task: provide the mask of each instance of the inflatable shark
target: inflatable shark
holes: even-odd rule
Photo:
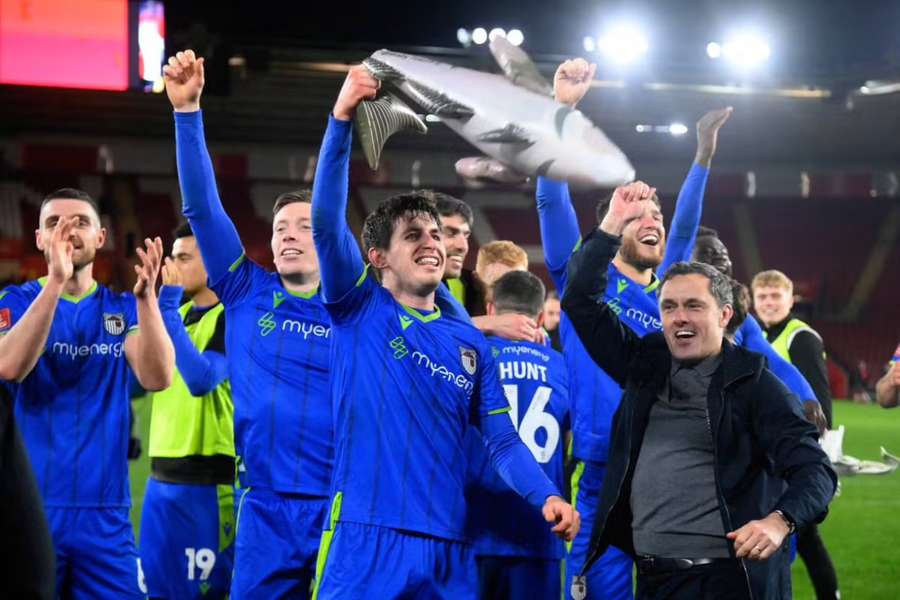
[[[421,113],[438,119],[485,154],[488,158],[470,158],[457,162],[457,170],[463,177],[490,178],[499,173],[497,181],[509,183],[535,176],[545,176],[583,188],[614,187],[632,181],[635,171],[622,151],[581,112],[552,99],[552,89],[523,51],[498,36],[491,44],[491,49],[505,76],[481,72],[434,61],[427,58],[384,50],[377,51],[362,62],[383,86],[377,100],[362,102],[357,110],[356,129],[370,168],[377,169],[383,148],[389,137],[399,131],[410,130],[424,134],[428,130]]]

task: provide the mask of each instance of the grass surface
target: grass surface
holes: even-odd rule
[[[897,558],[896,547],[900,537],[900,470],[887,475],[864,475],[842,478],[840,496],[833,501],[829,515],[819,530],[835,565],[842,598],[853,600],[900,598],[900,562]],[[883,446],[896,455],[900,450],[900,409],[886,410],[876,406],[857,405],[847,402],[835,402],[834,425],[845,425],[844,453],[860,459],[880,460],[879,448]],[[798,559],[793,566],[793,575],[795,598],[803,600],[816,598],[802,561]]]
[[[836,566],[842,597],[852,600],[900,598],[900,563],[895,548],[900,539],[900,471],[886,475],[866,475],[842,478],[841,493],[832,504],[829,516],[820,527],[821,534]],[[896,455],[900,455],[900,409],[885,410],[875,406],[854,405],[848,402],[835,402],[835,425],[845,424],[844,453],[860,459],[880,460],[879,448],[883,446]],[[140,513],[149,466],[147,433],[149,428],[149,402],[142,401],[135,403],[136,426],[143,440],[144,453],[140,459],[131,463],[132,517],[136,535],[139,539]],[[798,559],[793,568],[795,598],[802,600],[815,599],[803,562]]]

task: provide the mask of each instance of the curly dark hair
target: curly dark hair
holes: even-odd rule
[[[365,251],[371,248],[388,249],[392,234],[396,225],[401,219],[422,216],[431,217],[440,228],[441,224],[440,216],[436,207],[433,192],[426,190],[419,190],[393,196],[382,201],[366,218],[363,225],[362,238]]]

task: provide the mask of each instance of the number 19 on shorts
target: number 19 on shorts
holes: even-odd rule
[[[210,548],[185,548],[185,554],[187,558],[187,572],[188,580],[196,580],[199,569],[199,579],[203,581],[208,579],[215,565],[216,559],[215,553]]]

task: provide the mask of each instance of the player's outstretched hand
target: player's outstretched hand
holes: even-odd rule
[[[176,112],[196,112],[200,107],[199,101],[205,83],[204,70],[204,59],[196,57],[193,50],[187,49],[169,58],[168,63],[163,68],[166,89],[168,97]]]
[[[757,561],[765,561],[777,551],[790,531],[789,527],[780,515],[773,513],[763,519],[751,521],[735,531],[729,533],[725,536],[733,542],[737,559],[745,558]]]
[[[78,221],[78,217],[61,217],[57,222],[54,227],[47,250],[48,261],[49,265],[48,276],[56,283],[61,285],[71,278],[74,272],[73,258],[74,246],[70,238],[72,230]]]
[[[616,188],[613,194],[608,211],[599,228],[608,234],[620,236],[625,226],[630,220],[639,216],[643,210],[642,201],[649,200],[657,189],[641,181],[636,181],[626,185]]]
[[[717,145],[717,136],[720,129],[725,123],[733,112],[733,107],[729,106],[724,108],[713,110],[708,112],[697,122],[696,127],[698,143],[698,147],[695,162],[704,166],[709,167]]]
[[[156,292],[155,287],[159,274],[163,253],[161,238],[157,237],[153,240],[146,238],[145,241],[146,251],[139,247],[135,250],[142,264],[133,266],[137,275],[137,280],[133,289],[134,295],[138,298],[150,298],[154,296]]]
[[[574,507],[558,496],[550,496],[546,500],[542,510],[543,515],[546,521],[555,524],[551,531],[564,540],[571,542],[576,536],[580,528],[581,521],[579,512]]]
[[[356,109],[360,102],[367,99],[374,99],[381,83],[376,79],[372,75],[364,65],[356,65],[349,70],[338,96],[332,112],[333,116],[339,120],[349,121],[353,118]]]
[[[162,269],[162,284],[168,286],[183,286],[183,279],[180,270],[175,262],[169,257],[165,257]]]
[[[554,76],[554,96],[557,101],[570,106],[574,108],[588,91],[596,71],[596,64],[588,63],[583,57],[564,61],[560,64]]]

